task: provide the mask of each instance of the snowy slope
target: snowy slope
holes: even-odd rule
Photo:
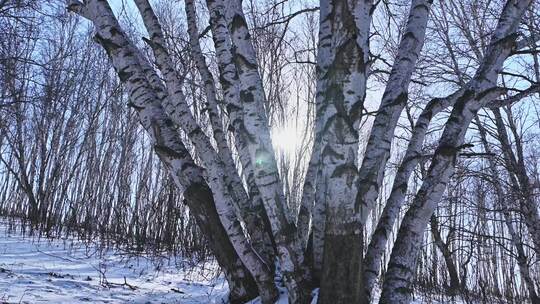
[[[122,252],[108,251],[101,254],[94,248],[89,248],[77,242],[66,240],[40,240],[7,233],[4,225],[0,225],[0,303],[178,303],[192,304],[207,303],[224,303],[227,297],[227,283],[220,277],[216,279],[216,267],[206,267],[211,269],[191,268],[179,268],[173,259],[165,258],[151,260],[145,257],[131,258]]]
[[[101,251],[73,240],[53,240],[24,237],[19,233],[7,233],[6,226],[0,220],[0,304],[11,303],[147,303],[218,304],[227,302],[228,286],[222,276],[217,276],[218,272],[216,265],[198,265],[190,267],[179,267],[181,261],[171,257],[151,258],[142,256],[134,257],[120,251]],[[421,298],[415,300],[413,304],[434,303],[463,303],[459,301],[446,300],[439,302],[426,301]],[[288,304],[287,297],[284,289],[280,288],[281,296],[276,304]],[[257,299],[245,304],[261,304]],[[313,303],[316,303],[317,290],[315,290]]]

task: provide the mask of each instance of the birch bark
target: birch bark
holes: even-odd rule
[[[356,208],[360,213],[360,219],[363,225],[375,204],[384,175],[384,170],[390,154],[391,143],[398,120],[408,100],[408,87],[424,42],[427,24],[432,0],[414,0],[411,4],[408,21],[399,45],[398,52],[389,77],[382,100],[373,125],[359,173],[359,190],[356,200]]]
[[[171,119],[166,115],[158,98],[143,71],[140,53],[125,36],[106,1],[91,0],[83,4],[76,1],[70,1],[69,8],[92,21],[96,28],[96,38],[106,51],[121,81],[126,84],[132,105],[137,110],[142,125],[146,129],[154,143],[154,148],[171,173],[178,187],[183,189],[184,185],[194,185],[192,189],[206,191],[206,181],[214,194],[216,211],[232,245],[243,263],[253,276],[258,287],[263,302],[271,304],[278,295],[273,281],[273,277],[267,266],[254,251],[246,239],[231,202],[231,198],[218,175],[210,173],[195,165],[181,141],[173,126]],[[187,192],[190,197],[199,197],[199,191]]]
[[[395,63],[392,69],[384,95],[369,138],[363,162],[360,171],[359,190],[356,203],[360,210],[362,223],[364,223],[377,198],[384,174],[384,170],[389,156],[392,137],[400,115],[408,99],[407,94],[411,76],[423,45],[430,8],[432,1],[413,1],[410,8],[409,17],[400,45]],[[395,178],[392,190],[367,251],[364,263],[365,268],[364,275],[366,295],[370,298],[379,274],[380,264],[385,248],[388,236],[397,217],[406,193],[408,180],[419,160],[420,152],[427,129],[432,118],[456,99],[449,98],[435,99],[427,105],[417,121],[404,158]]]
[[[289,221],[282,183],[279,178],[278,170],[269,130],[269,121],[264,106],[266,100],[261,78],[259,74],[257,60],[243,12],[241,1],[235,0],[229,2],[225,9],[232,49],[232,57],[238,74],[239,94],[243,110],[243,124],[244,138],[248,147],[254,178],[260,192],[272,230],[285,283],[289,292],[289,300],[293,303],[308,303],[311,297],[310,285],[311,277],[310,272],[304,261],[303,251],[296,237],[296,225]]]
[[[458,153],[463,147],[464,136],[470,123],[478,110],[483,104],[492,99],[497,92],[497,76],[504,62],[514,48],[517,36],[516,32],[524,13],[532,1],[516,0],[509,0],[505,5],[499,19],[497,27],[493,33],[483,61],[472,80],[461,97],[459,97],[446,124],[426,177],[410,208],[403,219],[391,256],[383,287],[380,303],[410,303],[412,294],[411,283],[416,267],[416,261],[422,239],[423,232],[446,187],[448,181],[453,171],[456,158]]]
[[[232,46],[225,16],[225,8],[223,0],[208,0],[207,4],[210,14],[210,25],[216,53],[216,57],[220,75],[219,80],[223,91],[225,108],[224,111],[228,114],[229,122],[228,130],[232,135],[234,139],[234,145],[239,156],[240,161],[246,181],[249,195],[253,206],[253,212],[258,216],[262,218],[265,232],[272,232],[271,228],[258,187],[255,181],[254,171],[249,152],[247,137],[244,129],[243,120],[243,110],[240,98],[238,73],[233,61],[232,52]],[[270,236],[274,248],[275,244],[273,239],[273,235]]]
[[[365,97],[369,55],[369,32],[373,5],[372,1],[360,1],[328,0],[320,2],[320,19],[317,64],[317,95],[316,139],[308,174],[308,179],[317,176],[317,180],[306,180],[303,201],[304,206],[310,204],[315,190],[315,211],[313,217],[313,251],[315,273],[320,271],[321,285],[319,303],[363,303],[362,272],[363,236],[362,228],[354,211],[354,203],[350,198],[356,196],[357,192],[359,135],[358,130]],[[320,234],[324,231],[324,237]]]
[[[445,98],[436,98],[430,101],[425,107],[416,122],[404,156],[393,182],[392,189],[376,228],[371,238],[365,258],[364,263],[364,271],[365,287],[367,295],[371,298],[371,293],[374,289],[379,276],[383,255],[386,249],[388,238],[397,219],[401,208],[403,206],[407,192],[408,184],[411,175],[418,164],[422,157],[422,147],[426,133],[433,117],[456,102],[458,96],[464,92],[460,91]]]
[[[274,259],[275,256],[272,241],[272,237],[268,229],[264,218],[264,209],[256,207],[263,204],[260,200],[260,195],[252,196],[251,200],[257,200],[254,202],[250,201],[245,190],[232,156],[232,152],[228,145],[226,136],[222,127],[222,119],[218,113],[218,103],[216,89],[213,76],[210,71],[206,62],[200,46],[195,7],[193,0],[186,0],[185,3],[191,49],[195,62],[204,85],[205,93],[208,104],[208,111],[213,130],[214,138],[217,144],[218,150],[224,163],[225,172],[228,172],[232,180],[231,191],[235,193],[238,198],[240,213],[245,221],[253,246],[269,266],[273,267]]]

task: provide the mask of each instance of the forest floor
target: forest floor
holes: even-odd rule
[[[152,257],[130,253],[119,250],[100,250],[97,245],[89,245],[73,239],[48,239],[22,235],[20,232],[8,231],[7,226],[0,221],[0,304],[17,303],[131,303],[149,304],[170,303],[195,304],[216,304],[227,303],[228,285],[214,264],[194,265],[175,257]],[[277,304],[287,304],[286,295],[283,291]],[[415,304],[426,303],[439,303],[425,300],[416,299]],[[259,304],[258,300],[247,304]]]
[[[40,239],[23,235],[19,233],[8,233],[5,225],[0,224],[0,303],[159,303],[179,303],[188,304],[211,303],[224,303],[227,297],[227,285],[215,266],[210,265],[191,267],[175,258],[168,257],[156,258],[137,256],[116,250],[98,250],[96,246],[90,246],[73,240],[51,239]]]

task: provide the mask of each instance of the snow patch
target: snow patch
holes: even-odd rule
[[[151,258],[146,256],[136,256],[117,250],[98,250],[98,246],[89,246],[70,239],[57,239],[53,240],[25,237],[19,233],[8,233],[5,225],[0,224],[0,303],[160,303],[181,303],[185,304],[220,303],[227,303],[228,286],[222,275],[218,276],[219,270],[215,264],[207,265],[185,266],[185,261],[172,257]]]

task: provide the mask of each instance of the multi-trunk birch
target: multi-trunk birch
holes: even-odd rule
[[[217,91],[214,80],[201,49],[199,39],[199,34],[197,24],[195,6],[193,0],[187,0],[185,3],[191,50],[198,70],[204,85],[206,100],[208,104],[208,113],[212,126],[213,134],[218,148],[218,152],[221,156],[224,162],[225,172],[228,172],[231,177],[231,192],[237,193],[239,209],[239,213],[243,218],[246,224],[253,246],[264,259],[269,266],[273,267],[275,254],[272,242],[272,236],[268,228],[261,199],[258,191],[250,191],[251,197],[248,198],[234,161],[232,151],[228,144],[227,134],[223,130],[223,120],[219,113],[217,95]],[[253,184],[249,187],[253,188]]]
[[[270,117],[258,61],[240,0],[206,0],[219,75],[215,81],[201,48],[194,0],[185,0],[190,51],[200,79],[211,135],[207,136],[191,109],[182,90],[185,85],[175,66],[159,21],[148,0],[134,0],[150,37],[146,41],[152,49],[160,75],[123,32],[106,1],[89,0],[82,3],[72,0],[70,8],[92,21],[96,27],[97,39],[107,52],[120,79],[128,88],[131,106],[136,110],[158,154],[180,188],[226,275],[231,289],[231,300],[239,302],[259,293],[264,303],[271,303],[277,295],[272,264],[276,255],[292,303],[309,303],[311,287],[320,286],[319,303],[364,303],[374,289],[389,235],[405,199],[409,178],[419,162],[423,141],[432,118],[447,107],[454,106],[423,184],[401,226],[385,280],[381,303],[408,303],[410,297],[417,256],[424,231],[453,171],[454,162],[463,145],[466,130],[478,110],[501,92],[497,87],[497,78],[503,63],[515,47],[517,26],[530,1],[509,0],[506,5],[475,77],[450,97],[433,99],[421,113],[416,123],[404,158],[399,168],[388,200],[363,262],[363,236],[366,220],[379,196],[392,141],[400,116],[408,101],[409,84],[422,48],[432,1],[413,0],[396,55],[359,169],[360,129],[370,63],[369,41],[372,15],[376,6],[371,0],[321,0],[317,72],[316,113],[314,145],[306,176],[298,219],[292,222],[270,135]],[[435,238],[441,240],[437,222],[433,220]],[[309,246],[311,266],[306,264],[305,248]],[[185,143],[180,140],[178,127],[188,136]]]
[[[310,271],[305,262],[302,248],[296,233],[296,225],[290,221],[282,184],[280,179],[275,155],[270,135],[269,119],[265,109],[266,99],[261,77],[259,73],[257,59],[243,11],[241,1],[233,0],[223,7],[227,24],[229,38],[231,42],[231,52],[233,61],[237,70],[239,95],[243,110],[243,129],[249,152],[255,182],[259,189],[270,224],[277,248],[277,254],[286,286],[289,292],[289,300],[294,303],[308,303],[311,297],[311,278]]]
[[[234,140],[234,146],[238,154],[243,173],[246,181],[248,193],[251,200],[252,206],[250,211],[261,227],[264,227],[270,238],[273,238],[272,232],[264,207],[260,192],[255,181],[253,165],[250,156],[248,147],[247,136],[243,124],[243,109],[241,104],[237,69],[233,62],[231,41],[227,26],[227,21],[225,18],[225,9],[224,2],[220,0],[209,0],[207,4],[210,14],[210,27],[214,44],[216,51],[216,57],[219,73],[219,82],[221,86],[224,106],[222,109],[228,116],[228,125],[227,130],[229,134]],[[261,218],[263,223],[258,222]],[[272,257],[276,256],[273,251]]]
[[[211,170],[207,171],[195,165],[175,129],[174,124],[164,111],[162,104],[142,69],[145,64],[141,62],[139,51],[125,36],[107,3],[102,1],[89,1],[83,4],[74,0],[70,5],[70,9],[78,13],[93,22],[96,28],[96,39],[104,48],[111,59],[121,81],[125,83],[129,91],[132,107],[138,111],[141,123],[145,128],[154,142],[154,148],[162,160],[169,169],[178,187],[185,189],[190,184],[186,197],[202,200],[211,198],[206,181],[212,190],[215,208],[233,246],[240,259],[254,278],[260,295],[264,302],[271,303],[277,296],[272,273],[268,267],[247,241],[232,204],[232,200],[219,173]],[[198,126],[190,126],[189,118],[185,118],[192,113],[183,112],[184,121],[180,121],[183,127],[192,127],[188,135],[199,135]],[[164,98],[178,98],[181,87],[167,88],[172,94]],[[165,53],[158,53],[156,57],[162,57],[167,67],[168,59]],[[177,80],[176,75],[170,75],[171,82],[175,85]],[[167,71],[174,74],[174,70]],[[181,99],[177,104],[185,101]]]

